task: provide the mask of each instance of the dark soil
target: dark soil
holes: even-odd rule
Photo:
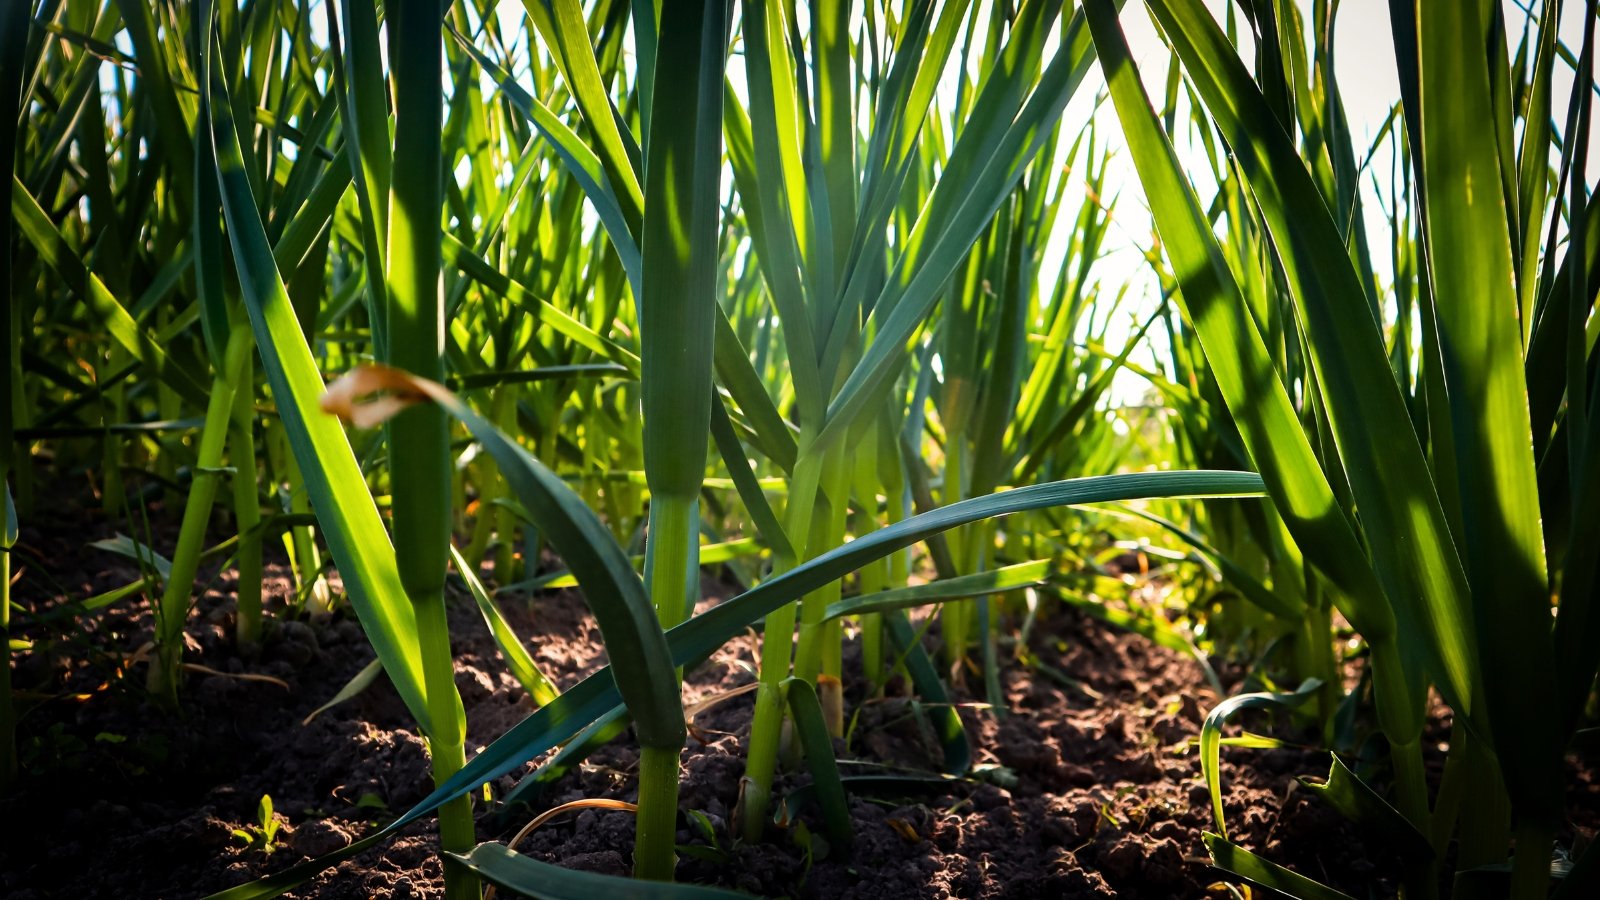
[[[21,632],[36,648],[17,655],[16,686],[27,698],[20,738],[27,770],[19,793],[0,803],[7,836],[0,844],[0,894],[13,898],[196,897],[343,847],[420,799],[430,787],[427,747],[386,681],[303,726],[300,722],[373,659],[356,621],[343,615],[319,623],[274,619],[259,656],[243,659],[231,645],[232,575],[202,571],[206,589],[191,617],[189,660],[222,674],[190,673],[180,715],[159,711],[142,692],[144,668],[126,661],[152,634],[147,601],[136,595],[69,628],[37,623],[34,615],[132,581],[138,573],[118,557],[85,546],[115,529],[70,499],[53,505],[54,519],[25,525],[16,559]],[[701,714],[683,760],[682,809],[703,812],[715,839],[684,816],[679,843],[702,848],[680,856],[679,880],[725,885],[768,897],[1224,897],[1200,837],[1214,826],[1192,739],[1217,698],[1195,662],[1064,608],[1050,611],[1033,631],[1030,650],[1052,673],[1009,664],[1002,679],[1010,713],[1002,718],[958,691],[981,777],[920,796],[853,796],[854,852],[775,828],[764,845],[737,845],[729,835],[754,695],[734,697]],[[1223,750],[1226,807],[1232,838],[1250,849],[1358,897],[1393,895],[1398,862],[1296,786],[1295,775],[1327,773],[1327,754],[1311,750]],[[505,668],[470,598],[457,597],[451,612],[458,685],[468,712],[470,756],[522,719],[532,707]],[[431,819],[400,837],[325,873],[295,897],[403,898],[443,895]],[[605,662],[598,631],[576,593],[506,600],[504,610],[548,674],[567,687]],[[861,712],[850,741],[837,747],[847,773],[883,771],[844,761],[935,769],[940,756],[915,702],[893,695],[870,703],[847,689],[850,708]],[[625,812],[588,810],[555,818],[516,847],[525,854],[572,868],[626,875],[634,825]],[[533,814],[578,797],[632,799],[637,753],[626,735],[565,776],[503,828],[480,816],[479,838],[506,840]],[[735,639],[686,680],[690,703],[753,681],[754,636]],[[1563,839],[1586,844],[1600,818],[1600,775],[1574,766],[1571,801],[1579,832]],[[254,825],[261,795],[270,794],[282,827],[275,852],[246,849],[232,831]],[[268,564],[269,609],[281,608],[289,579],[282,562]],[[780,791],[803,785],[807,775],[783,776]],[[272,676],[288,685],[238,679],[241,673]],[[161,526],[154,541],[170,548],[172,528]],[[492,786],[498,796],[515,782],[509,777]],[[821,823],[803,817],[815,837]]]

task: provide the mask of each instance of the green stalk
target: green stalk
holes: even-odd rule
[[[659,881],[672,881],[676,865],[675,842],[681,748],[665,747],[641,747],[636,832],[635,860],[633,873],[636,878]]]
[[[436,382],[443,379],[444,314],[440,280],[442,250],[441,213],[443,206],[441,67],[443,54],[439,6],[429,2],[405,2],[388,7],[389,58],[394,91],[394,171],[405,173],[391,184],[387,233],[389,361],[396,367]],[[399,413],[388,428],[394,541],[400,581],[414,606],[430,725],[429,742],[435,784],[444,784],[465,763],[463,715],[456,687],[444,596],[444,582],[449,542],[451,461],[445,412],[433,404],[424,404]],[[465,854],[476,844],[470,796],[463,796],[440,808],[441,850]],[[448,855],[444,860],[446,896],[455,900],[479,895],[476,875]]]
[[[322,563],[311,525],[295,525],[290,531],[287,541],[296,575],[296,595],[298,599],[311,605],[313,615],[325,615],[331,612],[331,597],[319,596],[319,586],[322,580]],[[279,439],[267,442],[269,447],[277,447],[288,490],[289,504],[288,513],[295,515],[311,514],[312,509],[304,478],[295,455],[286,451],[282,444],[287,436],[281,429],[274,428],[272,433]]]
[[[683,622],[693,610],[699,587],[698,501],[705,472],[713,393],[712,369],[718,289],[722,97],[727,48],[726,4],[719,0],[666,0],[661,6],[649,130],[645,137],[644,212],[640,240],[642,275],[637,299],[640,331],[645,475],[651,494],[647,541],[647,574],[650,598],[663,628]],[[670,881],[674,876],[678,762],[687,734],[679,728],[641,730],[641,759],[635,877]],[[575,0],[556,4],[559,18],[582,31],[581,11]],[[618,171],[630,171],[615,157],[608,161]],[[639,34],[637,40],[648,45],[650,35]]]
[[[233,480],[235,520],[240,538],[238,561],[236,643],[242,648],[249,648],[259,643],[262,620],[262,583],[263,571],[262,538],[259,529],[261,514],[258,490],[254,431],[253,362],[251,354],[246,353],[235,384],[230,456],[235,470]],[[246,319],[233,327],[249,335],[250,325]]]
[[[940,616],[945,660],[950,676],[959,681],[963,676],[963,663],[973,620],[973,604],[963,602],[945,603]],[[965,438],[959,433],[951,429],[946,436],[946,459],[942,500],[945,505],[964,499],[963,463]],[[961,574],[969,574],[975,570],[966,566],[969,555],[966,550],[976,539],[967,528],[953,530],[947,537],[953,555],[962,563]]]
[[[698,598],[698,585],[690,580],[698,577],[698,497],[651,492],[647,544],[647,579],[649,594],[660,624],[664,629],[685,621]],[[642,745],[634,873],[637,879],[672,881],[676,865],[675,842],[678,788],[678,762],[686,734],[674,745]],[[647,474],[651,454],[647,451]]]
[[[659,620],[664,628],[674,627],[689,618],[699,593],[697,584],[699,548],[698,535],[698,497],[669,497],[652,495],[649,511],[646,578]]]
[[[880,427],[878,422],[874,422],[856,448],[852,475],[854,492],[863,506],[862,522],[869,524],[868,532],[881,526],[876,501],[879,486],[878,465]],[[868,684],[881,686],[883,679],[883,635],[881,613],[868,613],[859,617],[864,675]],[[884,590],[888,585],[888,560],[878,560],[862,568],[859,578],[860,594],[869,594]]]
[[[171,571],[156,609],[157,629],[156,634],[157,656],[148,673],[147,689],[171,708],[177,705],[178,682],[183,650],[183,627],[190,606],[196,573],[218,487],[224,446],[233,413],[233,386],[250,349],[249,330],[236,328],[229,338],[223,370],[216,374],[197,451],[197,458],[181,523],[177,547],[173,555]]]
[[[1463,729],[1460,739],[1464,744],[1460,766],[1465,795],[1461,802],[1457,869],[1461,870],[1491,865],[1506,864],[1511,837],[1511,802],[1491,746],[1484,739],[1475,737]],[[1444,832],[1443,838],[1435,845],[1442,848],[1447,845],[1449,832]],[[1453,734],[1452,748],[1456,745]]]
[[[785,703],[782,683],[788,676],[799,604],[789,603],[766,616],[762,642],[760,673],[747,756],[745,777],[741,787],[739,816],[745,841],[758,841],[762,836],[771,801],[771,787],[780,746]],[[809,451],[812,434],[802,431],[800,451],[790,484],[789,502],[785,512],[784,529],[793,544],[798,544],[797,536],[808,535],[822,471],[822,457]],[[779,559],[774,564],[774,577],[792,568],[800,561]]]
[[[841,545],[843,540],[848,499],[848,468],[843,441],[824,451],[822,465],[822,479],[826,490],[817,497],[817,509],[811,524],[807,556],[813,557]],[[799,635],[794,664],[795,675],[815,685],[818,675],[824,671],[824,648],[827,642],[827,624],[824,620],[827,607],[840,598],[840,584],[836,581],[806,595],[801,602]]]
[[[103,467],[101,482],[102,508],[108,517],[122,516],[126,503],[126,488],[122,477],[123,439],[115,433],[107,433],[104,438]],[[126,421],[126,389],[124,383],[119,382],[103,394],[105,422]],[[128,364],[130,356],[125,349],[118,346],[111,349],[111,364],[114,369]]]
[[[497,541],[495,559],[495,578],[500,585],[513,583],[518,576],[516,570],[516,537],[517,521],[515,511],[503,504],[496,504],[493,508],[493,526]],[[516,411],[517,385],[509,384],[500,388],[496,393],[493,412],[496,425],[508,434],[517,434]],[[529,559],[529,565],[536,563],[536,559]]]
[[[672,497],[652,495],[647,548],[647,584],[662,628],[676,626],[687,618],[698,596],[698,554],[698,496]],[[683,742],[673,746],[641,746],[634,871],[635,878],[671,882],[676,868],[675,838],[679,788],[679,763]]]

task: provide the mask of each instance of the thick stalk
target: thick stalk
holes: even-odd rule
[[[109,519],[122,516],[126,503],[126,487],[122,476],[123,441],[117,433],[108,431],[103,438],[103,461],[101,491],[102,507]],[[118,422],[129,421],[126,411],[126,390],[125,381],[120,381],[103,393],[103,401],[106,405],[104,414],[106,422]],[[111,355],[111,367],[115,369],[127,364],[132,355],[119,345],[113,348]],[[20,394],[20,384],[14,389]]]
[[[1384,640],[1371,644],[1371,667],[1375,699],[1380,724],[1390,744],[1390,757],[1394,773],[1398,810],[1425,836],[1431,833],[1431,818],[1426,777],[1421,751],[1422,711],[1422,686],[1411,684],[1394,640]],[[1409,863],[1403,875],[1403,894],[1410,900],[1423,900],[1437,896],[1437,870],[1435,860]]]
[[[440,278],[442,243],[440,224],[443,203],[441,67],[443,55],[439,5],[429,2],[404,2],[387,6],[389,57],[394,90],[394,170],[405,175],[394,180],[389,194],[387,240],[388,354],[390,364],[433,381],[443,380],[444,314]],[[402,411],[389,424],[389,453],[394,539],[400,580],[415,608],[429,718],[429,739],[435,785],[441,785],[464,764],[462,713],[455,682],[444,597],[444,582],[451,515],[451,461],[445,412],[432,403]],[[441,850],[466,854],[475,844],[470,794],[439,808]],[[452,900],[478,897],[478,880],[470,870],[446,856],[444,864],[446,896]]]
[[[768,615],[763,632],[760,673],[747,756],[745,777],[741,787],[739,816],[745,841],[756,841],[761,838],[770,807],[772,778],[775,772],[785,705],[782,685],[790,666],[798,604],[790,603]],[[808,452],[812,435],[802,432],[801,449],[790,485],[789,502],[785,511],[784,528],[792,544],[798,544],[801,536],[809,534],[812,514],[822,469],[821,456]],[[775,575],[792,568],[799,561],[778,559],[773,567]]]
[[[1317,694],[1316,706],[1319,726],[1326,732],[1331,728],[1340,698],[1339,675],[1334,661],[1333,648],[1330,638],[1332,632],[1331,609],[1328,603],[1314,601],[1302,621],[1302,634],[1298,643],[1302,645],[1304,657],[1302,677],[1315,677],[1323,683]]]
[[[663,628],[671,628],[687,620],[698,597],[698,585],[691,580],[698,572],[698,498],[653,496],[650,503],[647,542],[647,578],[650,594]]]
[[[427,737],[435,786],[442,784],[465,765],[463,714],[454,679],[453,656],[450,646],[446,610],[442,589],[431,597],[422,598],[412,595],[417,620],[430,727]],[[438,810],[441,849],[465,853],[475,845],[476,839],[470,793],[446,804]],[[477,878],[470,870],[446,859],[445,871],[446,896],[453,899],[478,896]]]
[[[660,496],[651,496],[647,541],[647,579],[650,595],[662,628],[671,628],[687,619],[698,597],[698,497]],[[645,746],[641,749],[634,873],[637,878],[665,881],[673,880],[676,865],[675,842],[679,787],[678,768],[682,743],[675,746]]]
[[[235,471],[232,481],[235,518],[239,535],[237,597],[236,644],[244,649],[259,643],[262,620],[262,582],[263,572],[262,539],[259,529],[261,514],[258,490],[254,428],[253,361],[247,352],[235,382],[230,455]],[[242,329],[248,340],[250,325],[246,321],[235,326],[235,331]]]
[[[512,584],[516,579],[516,550],[517,516],[511,508],[503,504],[497,504],[493,509],[495,534],[497,540],[495,558],[495,579],[501,585]],[[517,385],[503,385],[497,392],[493,409],[496,425],[507,434],[518,434],[516,411]],[[529,559],[530,566],[536,563],[536,559]],[[547,454],[545,458],[554,459],[553,455]]]
[[[973,604],[965,602],[952,602],[944,605],[940,619],[945,659],[953,677],[959,679],[962,675],[962,666],[965,656],[974,613]],[[946,460],[942,498],[945,506],[964,499],[963,461],[965,440],[961,434],[952,431],[946,435]],[[973,539],[967,527],[951,530],[947,537],[953,555],[964,564],[966,560],[965,548]],[[960,574],[969,574],[969,570],[963,569]]]
[[[879,450],[878,437],[880,429],[877,422],[873,422],[861,441],[857,444],[852,469],[852,489],[863,507],[861,521],[867,523],[864,532],[878,529],[881,524],[876,503],[880,479],[877,472]],[[881,686],[883,662],[882,620],[880,614],[869,613],[859,617],[864,677],[868,684]],[[881,559],[862,567],[859,577],[859,589],[862,595],[884,590],[887,584],[888,560]]]
[[[477,510],[472,526],[471,537],[462,555],[475,570],[480,568],[487,553],[496,518],[493,501],[498,494],[498,472],[491,459],[485,453],[476,460],[476,476],[473,481],[478,485]]]
[[[223,369],[215,377],[197,451],[197,458],[181,523],[177,547],[172,557],[172,566],[156,611],[156,634],[157,656],[148,673],[147,684],[149,691],[170,706],[176,706],[179,674],[183,649],[183,625],[187,616],[206,531],[218,489],[224,444],[232,418],[233,385],[250,346],[246,329],[230,335]]]
[[[826,492],[817,498],[818,511],[822,516],[812,520],[806,554],[809,559],[842,544],[848,505],[848,469],[841,441],[825,452],[822,467],[822,483]],[[801,601],[799,633],[794,665],[795,675],[815,685],[818,675],[824,671],[824,660],[829,630],[823,620],[827,607],[840,598],[840,583],[836,580],[807,594]]]
[[[680,748],[641,747],[634,871],[635,878],[659,881],[673,880],[676,865],[675,844]]]

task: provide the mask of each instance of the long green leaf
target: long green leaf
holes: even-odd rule
[[[1401,634],[1428,635],[1431,641],[1406,640],[1405,646],[1427,660],[1438,684],[1454,707],[1469,717],[1479,711],[1475,627],[1466,612],[1467,580],[1430,472],[1387,362],[1385,340],[1366,305],[1366,294],[1346,252],[1340,232],[1299,155],[1219,26],[1198,0],[1151,0],[1150,6],[1235,156],[1266,224],[1303,325],[1342,466],[1362,514],[1361,527],[1377,573],[1394,608]],[[1371,427],[1374,422],[1393,423],[1381,433]]]
[[[212,102],[210,127],[225,218],[242,291],[278,411],[324,535],[365,632],[407,708],[425,729],[428,721],[414,613],[399,579],[393,548],[343,428],[318,406],[324,385],[279,274],[244,167],[225,84],[207,84],[213,95],[224,102]]]
[[[535,703],[542,706],[552,701],[560,693],[539,668],[471,567],[452,544],[450,548],[451,558],[458,574],[466,584],[508,668]]]
[[[1478,632],[1494,637],[1478,643],[1495,743],[1512,796],[1531,804],[1521,814],[1555,817],[1562,801],[1557,720],[1528,698],[1554,695],[1556,687],[1550,630],[1549,591],[1515,288],[1515,273],[1504,198],[1497,186],[1503,174],[1493,143],[1462,137],[1493,118],[1485,53],[1484,16],[1474,9],[1448,11],[1423,3],[1420,9],[1421,108],[1430,267],[1453,433],[1464,528],[1459,540],[1468,567]]]
[[[1207,833],[1202,836],[1215,866],[1294,900],[1354,900],[1350,896],[1321,884],[1253,854],[1217,835]]]
[[[470,854],[450,854],[456,859],[491,882],[517,894],[541,900],[593,900],[596,896],[626,900],[696,900],[702,898],[749,898],[747,894],[702,885],[653,882],[567,869],[518,854],[502,844],[489,842],[478,845]]]

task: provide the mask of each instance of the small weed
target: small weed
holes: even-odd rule
[[[280,845],[276,838],[282,824],[274,816],[273,804],[270,795],[264,793],[258,805],[257,815],[258,819],[257,823],[240,829],[233,829],[232,834],[244,844],[246,850],[270,854]]]

